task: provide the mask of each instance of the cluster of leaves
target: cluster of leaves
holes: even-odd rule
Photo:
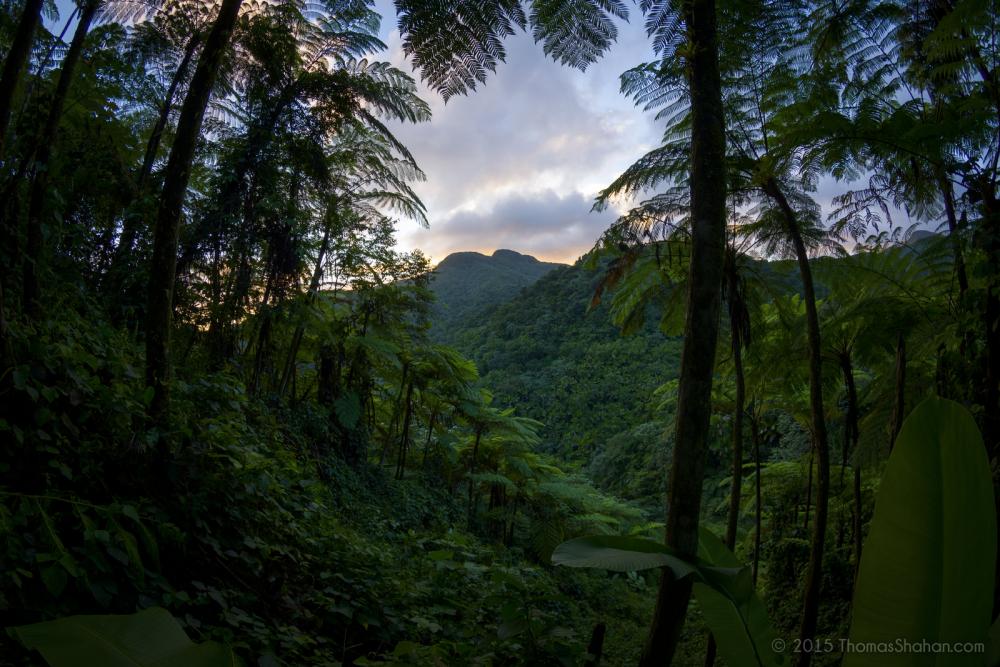
[[[588,485],[538,461],[528,449],[503,455],[510,442],[498,436],[483,438],[480,469],[501,471],[475,478],[478,484],[527,487],[518,531],[525,536],[504,549],[490,535],[465,532],[461,485],[440,485],[448,469],[413,470],[408,480],[392,481],[376,467],[351,468],[337,455],[325,455],[318,466],[311,431],[321,430],[328,418],[310,406],[282,414],[248,395],[242,382],[230,373],[190,373],[175,386],[176,428],[183,442],[160,480],[148,468],[156,433],[144,427],[142,381],[134,367],[139,351],[112,327],[70,316],[41,330],[15,332],[18,344],[32,345],[44,362],[17,365],[8,398],[31,417],[5,416],[0,428],[11,443],[1,462],[4,500],[0,514],[4,546],[3,625],[10,626],[80,613],[127,613],[153,605],[168,608],[193,638],[225,641],[245,657],[274,656],[284,664],[411,664],[537,660],[574,665],[584,653],[592,623],[610,613],[639,620],[647,609],[627,577],[608,584],[604,577],[556,574],[533,558],[538,543],[549,552],[563,537],[637,519],[639,513],[594,492]],[[8,639],[3,652],[11,665],[30,658]],[[547,542],[536,537],[543,521],[564,523]],[[495,508],[481,516],[483,522],[496,522]]]
[[[599,274],[579,264],[550,271],[510,301],[486,307],[451,334],[452,342],[479,365],[483,382],[501,401],[516,406],[520,412],[545,423],[541,431],[544,446],[564,460],[586,463],[612,438],[654,418],[655,412],[647,399],[655,388],[678,372],[680,340],[663,335],[650,325],[636,335],[623,338],[610,320],[606,304],[589,313],[588,305]],[[663,446],[663,438],[657,438],[654,446]]]

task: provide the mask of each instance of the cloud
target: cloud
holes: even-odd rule
[[[550,190],[531,194],[515,194],[497,201],[487,209],[460,211],[440,221],[431,229],[423,232],[424,238],[416,237],[419,246],[436,258],[442,258],[451,252],[466,250],[489,252],[498,248],[514,249],[546,260],[570,262],[591,248],[595,241],[614,220],[616,214],[609,212],[591,213],[592,198],[580,192],[574,192],[564,195]]]
[[[431,104],[433,121],[418,125],[391,124],[398,138],[410,149],[429,178],[414,188],[427,206],[431,225],[428,231],[409,221],[400,222],[398,236],[401,249],[421,248],[436,262],[452,251],[508,248],[556,261],[570,262],[591,246],[613,218],[613,214],[587,214],[594,195],[661,140],[663,129],[651,113],[641,111],[619,93],[619,73],[654,57],[638,9],[633,7],[631,24],[619,23],[620,37],[606,56],[582,73],[549,61],[529,36],[523,33],[505,41],[508,57],[477,91],[447,103],[421,84],[421,96]],[[380,56],[404,70],[411,71],[402,52],[392,0],[377,0],[376,7],[384,17],[382,35],[390,50]],[[833,210],[832,199],[845,191],[864,186],[867,175],[860,182],[844,183],[824,175],[814,196],[825,217]],[[895,224],[909,224],[905,211],[892,211]]]
[[[431,227],[428,232],[409,222],[400,223],[399,246],[423,249],[436,261],[452,250],[490,250],[503,247],[569,262],[590,247],[609,222],[609,216],[587,216],[593,196],[659,140],[662,131],[651,118],[618,93],[618,74],[652,56],[639,17],[630,25],[623,23],[619,43],[604,59],[583,73],[552,63],[526,33],[506,40],[507,60],[475,93],[445,102],[421,85],[421,95],[432,105],[433,121],[418,125],[392,124],[393,133],[409,148],[429,178],[414,188],[427,206]],[[384,57],[408,72],[390,2],[377,3],[384,16],[383,36],[390,48]]]

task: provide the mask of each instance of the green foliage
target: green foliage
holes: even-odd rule
[[[701,522],[716,529],[733,518],[735,555],[707,536],[697,562],[684,564],[656,543],[668,477],[690,253],[690,30],[679,4],[639,2],[657,60],[624,73],[621,91],[666,123],[664,139],[600,194],[596,206],[631,205],[584,262],[560,267],[509,251],[449,256],[432,279],[427,257],[395,249],[397,218],[428,224],[413,185],[425,176],[389,126],[430,119],[413,78],[383,58],[378,16],[369,0],[246,2],[218,50],[205,47],[219,4],[107,2],[69,78],[65,44],[44,25],[30,30],[29,67],[7,91],[14,112],[0,145],[0,621],[18,634],[164,623],[176,646],[213,652],[223,641],[250,664],[581,664],[593,624],[607,622],[606,663],[635,664],[652,601],[652,573],[591,573],[550,567],[550,558],[625,568],[667,564],[700,579],[678,662],[702,663],[707,622],[728,665],[773,664],[766,609],[787,638],[797,631],[811,547],[824,540],[818,633],[844,636],[859,553],[864,552],[852,632],[985,637],[996,530],[983,456],[1000,452],[1000,248],[997,126],[1000,115],[996,13],[984,2],[728,4],[717,15],[725,111],[730,249],[724,261],[727,345],[717,345]],[[504,38],[528,29],[550,58],[583,69],[609,48],[627,8],[617,0],[397,1],[402,46],[428,85],[447,97],[474,89],[505,57]],[[194,98],[210,100],[201,136],[175,137],[177,109]],[[892,437],[909,409],[934,391],[969,406],[972,418],[938,399],[915,412],[881,478]],[[143,342],[170,339],[169,365],[143,374]],[[9,51],[23,3],[0,1],[0,45]],[[814,195],[823,178],[846,180],[825,223]],[[156,210],[180,224],[181,235],[152,268],[151,249],[164,249]],[[802,276],[814,271],[820,331],[809,334]],[[22,643],[0,636],[0,665],[37,663]],[[173,297],[163,325],[144,326],[146,295]],[[830,466],[812,443],[822,421],[841,457]],[[220,63],[214,90],[191,85],[199,61]],[[811,344],[821,367],[811,407],[803,355]],[[165,208],[157,195],[182,172],[187,194]],[[169,378],[170,411],[153,410],[158,378]],[[69,82],[65,108],[45,126],[61,82]],[[901,211],[930,230],[909,235],[898,223]],[[829,509],[828,531],[813,535],[818,503]],[[194,149],[188,164],[169,164],[176,144]],[[733,470],[743,472],[742,502],[731,502]],[[737,378],[745,379],[744,415],[735,414]],[[817,482],[833,470],[830,498]],[[850,254],[832,242],[854,240]]]
[[[741,566],[735,557],[711,531],[702,530],[697,560],[683,556],[659,542],[632,537],[600,536],[579,538],[565,542],[556,549],[552,557],[553,563],[573,567],[598,568],[616,571],[631,571],[667,567],[677,579],[692,577],[695,595],[707,623],[718,643],[720,651],[730,664],[756,666],[784,664],[783,657],[775,651],[773,641],[776,636],[763,603],[754,591],[749,569]]]
[[[104,665],[108,667],[182,667],[232,667],[242,664],[229,648],[214,642],[192,643],[175,619],[164,609],[154,607],[129,616],[72,616],[53,621],[12,628],[8,631],[28,648],[38,650],[52,667],[72,667],[82,665]]]
[[[441,342],[452,343],[464,328],[478,316],[478,312],[509,301],[523,289],[531,285],[548,272],[562,265],[539,261],[533,257],[507,250],[497,250],[489,257],[473,252],[453,253],[444,258],[435,268],[431,288],[436,297],[433,319],[432,336]]]
[[[30,417],[4,412],[3,429],[14,445],[0,458],[4,576],[0,582],[4,625],[17,625],[83,613],[120,614],[155,605],[168,609],[192,638],[227,642],[249,664],[271,654],[285,664],[334,664],[351,660],[410,664],[434,657],[448,664],[471,664],[493,660],[578,664],[595,619],[613,616],[624,628],[641,625],[649,604],[627,579],[607,583],[591,575],[567,576],[537,565],[532,537],[545,524],[560,526],[560,536],[604,526],[625,530],[641,517],[634,509],[615,503],[530,450],[530,424],[506,414],[483,444],[482,488],[515,484],[520,501],[506,506],[504,521],[515,529],[507,547],[488,529],[501,509],[481,503],[483,533],[464,532],[463,467],[458,465],[450,482],[446,470],[414,463],[406,480],[393,482],[373,465],[348,466],[335,452],[316,453],[330,436],[328,415],[311,402],[278,408],[248,396],[241,380],[229,373],[182,367],[174,392],[174,432],[179,442],[163,479],[149,471],[147,460],[158,433],[142,428],[144,400],[136,345],[115,328],[65,312],[42,328],[14,332],[17,353],[31,349],[37,362],[17,366],[4,403]],[[16,643],[4,644],[0,664],[30,664],[30,657]],[[625,630],[607,646],[611,653],[630,653]]]
[[[540,431],[546,449],[568,460],[585,462],[600,454],[611,438],[655,417],[648,398],[662,381],[678,372],[679,341],[666,337],[650,325],[632,336],[622,337],[609,319],[607,305],[588,312],[598,274],[579,265],[551,270],[513,299],[467,320],[451,337],[454,345],[478,364],[484,385],[489,387],[498,401],[517,407],[520,413],[546,424]],[[641,461],[635,461],[635,471],[643,470]],[[647,362],[650,357],[659,360],[655,365]]]
[[[957,403],[932,397],[915,408],[904,424],[886,468],[876,504],[870,534],[863,551],[853,609],[850,640],[854,643],[899,641],[942,643],[985,642],[991,622],[994,567],[996,554],[995,507],[990,469],[977,427],[968,412]],[[905,654],[882,655],[862,652],[846,656],[846,664],[982,664],[982,655],[927,654],[918,658]]]
[[[775,666],[785,664],[784,656],[775,649],[776,634],[762,600],[754,592],[749,570],[743,568],[738,574],[729,590],[731,594],[702,582],[693,583],[694,595],[718,644],[720,653],[730,665],[763,666]],[[739,562],[712,531],[702,530],[699,542],[700,557],[724,567],[740,568]]]
[[[660,543],[641,538],[614,536],[595,536],[578,538],[563,543],[552,553],[552,562],[557,565],[576,567],[598,568],[621,572],[637,571],[663,567],[669,568],[677,578],[684,578],[697,572],[701,578],[705,578],[696,565],[689,562],[672,550]]]
[[[526,13],[521,3],[515,0],[499,0],[495,2],[458,2],[397,0],[395,4],[404,48],[427,83],[446,99],[475,89],[506,57],[502,40],[530,26],[535,42],[542,42],[546,54],[564,64],[583,69],[597,60],[613,43],[617,35],[614,18],[627,18],[626,5],[619,0],[536,0],[530,3],[530,11]]]

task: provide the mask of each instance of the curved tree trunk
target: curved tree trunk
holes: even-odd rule
[[[27,0],[20,16],[14,38],[0,74],[0,161],[5,155],[7,129],[9,125],[14,95],[30,54],[35,32],[39,24],[43,0]]]
[[[409,443],[409,434],[412,411],[412,406],[413,380],[411,380],[407,388],[405,403],[405,409],[398,453],[397,464],[396,479],[403,480],[404,476],[406,461],[407,451]]]
[[[758,580],[761,548],[762,510],[762,493],[760,447],[759,418],[755,404],[751,418],[751,433],[756,476],[755,485],[755,528],[752,570],[752,577],[755,588]]]
[[[27,313],[33,317],[38,315],[40,308],[39,266],[42,258],[44,242],[43,215],[49,180],[54,143],[57,139],[59,124],[71,82],[82,52],[85,39],[101,0],[89,0],[82,10],[74,36],[64,59],[57,84],[42,133],[38,139],[38,150],[32,171],[33,175],[30,185],[25,254],[23,267],[22,302]]]
[[[907,363],[906,356],[905,338],[902,332],[898,332],[897,339],[895,365],[895,381],[894,404],[892,418],[892,428],[890,444],[890,453],[901,429],[905,414],[905,389],[906,367]]]
[[[963,299],[968,289],[968,279],[962,249],[961,240],[958,235],[958,221],[956,213],[953,188],[951,183],[946,176],[941,175],[938,179],[943,198],[950,240],[952,247],[954,266],[959,286],[959,299]]]
[[[136,180],[136,188],[139,198],[143,195],[146,188],[173,105],[177,90],[181,82],[186,77],[195,53],[201,42],[201,33],[195,33],[188,40],[183,57],[171,81],[160,109],[157,121],[148,140],[143,162]],[[118,276],[124,271],[124,265],[130,256],[138,234],[141,215],[134,214],[127,216],[123,224],[122,233],[114,254],[110,271],[111,275]]]
[[[733,356],[736,378],[736,403],[734,411],[732,455],[732,478],[730,492],[727,526],[725,539],[726,545],[731,551],[735,549],[741,500],[743,457],[743,418],[745,398],[745,382],[741,347],[739,343],[734,342],[733,349]]]
[[[149,416],[157,422],[165,416],[169,403],[168,377],[170,332],[172,316],[172,302],[183,201],[190,175],[190,170],[204,115],[242,0],[223,0],[216,20],[207,39],[182,107],[175,138],[164,174],[164,182],[154,234],[154,242],[149,281],[146,332],[146,384],[155,390],[149,409]]]
[[[732,471],[725,543],[730,550],[734,552],[738,528],[741,501],[743,460],[743,418],[745,398],[745,381],[742,357],[742,344],[733,333],[732,348],[735,373],[736,391],[732,438]],[[714,636],[710,635],[706,651],[705,666],[710,667],[714,664],[716,655],[716,645]],[[735,294],[735,290],[731,290],[729,294]]]
[[[277,394],[279,398],[284,395],[295,369],[295,363],[304,333],[304,316],[301,316],[294,330],[285,364],[277,390]],[[311,305],[315,300],[322,279],[324,263],[329,246],[331,233],[330,224],[327,224],[324,229],[324,235],[317,256],[315,267],[311,278],[306,301],[307,305]]]
[[[859,417],[858,398],[851,357],[847,351],[840,355],[840,360],[847,396],[847,408],[845,416],[845,448],[850,454],[855,456],[854,469],[853,499],[854,503],[852,524],[855,580],[860,562],[861,552],[861,530],[860,463],[857,459],[857,449],[859,438]]]
[[[814,285],[806,247],[799,229],[797,218],[776,180],[772,178],[764,186],[765,191],[777,204],[785,217],[786,231],[794,247],[803,287],[808,339],[810,405],[812,436],[817,460],[816,509],[799,636],[803,640],[812,640],[816,634],[828,513],[830,478],[830,459],[825,420],[822,390],[822,348]],[[807,667],[811,661],[811,653],[804,651],[799,653],[797,663],[800,667]]]
[[[807,575],[802,617],[799,634],[801,639],[813,639],[816,633],[828,512],[830,481],[830,460],[826,429],[822,391],[821,363],[821,341],[815,294],[808,259],[801,236],[796,235],[794,240],[804,287],[809,344],[809,363],[811,418],[817,460],[816,507],[809,566]],[[804,651],[799,654],[798,666],[805,667],[811,662],[811,653]]]
[[[162,139],[179,85],[186,77],[195,53],[201,42],[201,33],[196,32],[189,39],[185,47],[184,54],[173,77],[166,93],[155,125],[148,140],[143,162],[137,178],[137,189],[141,192],[144,188],[156,159]]]
[[[427,462],[435,424],[437,416],[437,410],[431,412],[431,413],[428,425],[428,432],[424,448],[421,466],[423,470],[426,470]]]
[[[685,330],[676,416],[675,446],[669,480],[666,543],[683,554],[694,556],[697,552],[698,528],[706,451],[708,447],[712,380],[719,323],[726,229],[726,173],[725,128],[719,68],[715,0],[691,0],[683,5],[690,54],[687,64],[691,106],[691,256],[686,304]],[[652,623],[640,660],[641,667],[662,667],[672,661],[684,621],[691,592],[690,577],[677,581],[668,570],[663,570]]]
[[[468,513],[467,526],[470,531],[473,525],[475,510],[474,481],[473,477],[476,471],[476,466],[479,447],[484,428],[482,425],[476,427],[474,444],[469,466],[468,499]]]

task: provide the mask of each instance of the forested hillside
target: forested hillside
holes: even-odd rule
[[[457,326],[451,336],[454,346],[478,364],[482,385],[490,388],[497,400],[517,407],[520,413],[544,423],[540,431],[545,449],[566,461],[588,464],[595,456],[633,461],[655,490],[663,480],[654,461],[661,461],[666,444],[666,420],[651,398],[656,387],[678,376],[680,341],[659,331],[655,318],[627,337],[611,320],[607,303],[590,308],[601,271],[579,263],[553,270],[511,300],[487,306]],[[630,452],[617,451],[611,456],[605,450],[637,428],[649,439]],[[636,481],[614,476],[619,491],[631,495],[638,490]]]
[[[506,302],[547,273],[561,265],[548,262],[542,262],[533,257],[510,250],[501,249],[488,256],[475,252],[451,253],[435,266],[431,287],[436,297],[432,321],[432,337],[447,344],[455,339],[456,331],[480,315],[480,311],[490,306]]]
[[[1000,467],[1000,12],[984,1],[811,3],[704,0],[627,5],[616,0],[395,1],[383,17],[368,0],[59,0],[0,0],[0,627],[0,665],[208,667],[242,665],[597,665],[770,667],[824,665],[1000,665],[998,514]],[[435,228],[418,188],[427,175],[399,135],[454,97],[477,93],[507,57],[506,38],[527,31],[543,57],[585,73],[608,52],[629,12],[648,35],[651,58],[621,74],[621,92],[649,116],[590,115],[602,136],[652,120],[662,140],[589,200],[615,220],[576,265],[554,266],[510,250],[452,255],[434,272],[426,255],[396,240],[403,221]],[[515,153],[448,225],[474,219],[488,248],[504,172],[527,173],[540,187],[572,182],[546,154],[536,166]],[[516,223],[506,239],[537,223],[549,244],[578,223],[574,214]],[[578,141],[573,129],[538,143],[545,154]],[[573,208],[579,198],[546,191],[545,200]],[[482,150],[504,152],[503,125]]]

